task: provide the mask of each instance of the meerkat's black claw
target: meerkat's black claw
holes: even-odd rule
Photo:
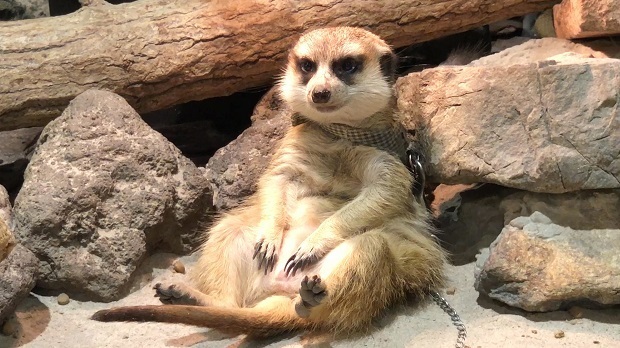
[[[255,244],[253,258],[254,260],[259,253],[261,251],[264,240],[261,239],[260,241]]]
[[[305,254],[298,255],[298,251],[290,257],[286,264],[284,269],[286,276],[295,276],[297,270],[302,271],[309,265],[318,261],[318,257],[312,253],[308,254],[304,253]]]
[[[255,244],[255,248],[253,258],[258,260],[258,268],[259,270],[264,267],[264,274],[266,275],[268,272],[273,271],[275,264],[277,261],[276,247],[271,243],[265,243],[264,239],[262,239]]]

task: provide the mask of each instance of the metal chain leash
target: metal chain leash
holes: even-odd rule
[[[420,203],[424,205],[423,192],[425,181],[425,175],[422,163],[422,154],[411,148],[407,149],[407,157],[408,163],[406,163],[414,179],[413,183],[412,190],[418,201]],[[455,326],[458,332],[455,347],[458,348],[464,348],[467,334],[466,327],[462,320],[454,308],[436,291],[432,291],[431,296],[434,301],[445,313],[449,315],[453,325]]]
[[[450,316],[452,323],[456,328],[458,332],[458,334],[455,346],[457,348],[464,348],[467,334],[466,327],[462,320],[454,308],[449,304],[445,298],[435,291],[431,291],[431,295],[434,301],[444,312]]]

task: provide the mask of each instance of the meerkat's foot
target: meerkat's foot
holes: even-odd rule
[[[324,300],[327,295],[327,291],[325,285],[321,282],[321,278],[317,275],[315,275],[310,278],[306,275],[302,280],[299,292],[301,298],[295,305],[296,314],[303,318],[307,318],[310,314],[310,310],[320,304]]]
[[[264,271],[265,275],[269,272],[273,271],[275,265],[278,259],[277,254],[276,248],[276,244],[268,241],[264,239],[261,239],[255,244],[253,258],[258,261],[258,267],[259,271],[264,265]]]
[[[166,284],[158,283],[152,288],[155,289],[155,297],[158,297],[161,302],[165,304],[192,305],[208,305],[204,301],[199,298],[201,294],[197,291],[183,284]]]

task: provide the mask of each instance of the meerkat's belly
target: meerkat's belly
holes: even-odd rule
[[[277,293],[287,293],[296,294],[299,288],[300,282],[304,275],[313,273],[315,270],[320,268],[322,261],[305,268],[303,272],[299,272],[293,276],[286,276],[284,268],[289,258],[296,252],[303,241],[318,228],[321,223],[344,205],[347,202],[338,198],[323,196],[310,196],[289,203],[287,207],[289,218],[289,228],[284,234],[282,244],[278,255],[278,260],[274,268],[274,271],[267,275],[262,281],[266,287]]]

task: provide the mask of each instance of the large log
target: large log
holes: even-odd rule
[[[83,91],[92,87],[111,90],[121,95],[140,112],[148,112],[188,101],[232,94],[237,91],[270,83],[278,73],[286,51],[300,33],[307,29],[325,26],[344,25],[365,26],[381,36],[395,46],[402,46],[465,30],[501,19],[547,8],[557,2],[548,0],[403,0],[384,1],[378,0],[315,0],[301,1],[279,0],[177,0],[141,0],[123,5],[111,5],[96,1],[72,14],[58,17],[2,23],[0,29],[0,130],[43,125],[60,114],[70,100]]]

